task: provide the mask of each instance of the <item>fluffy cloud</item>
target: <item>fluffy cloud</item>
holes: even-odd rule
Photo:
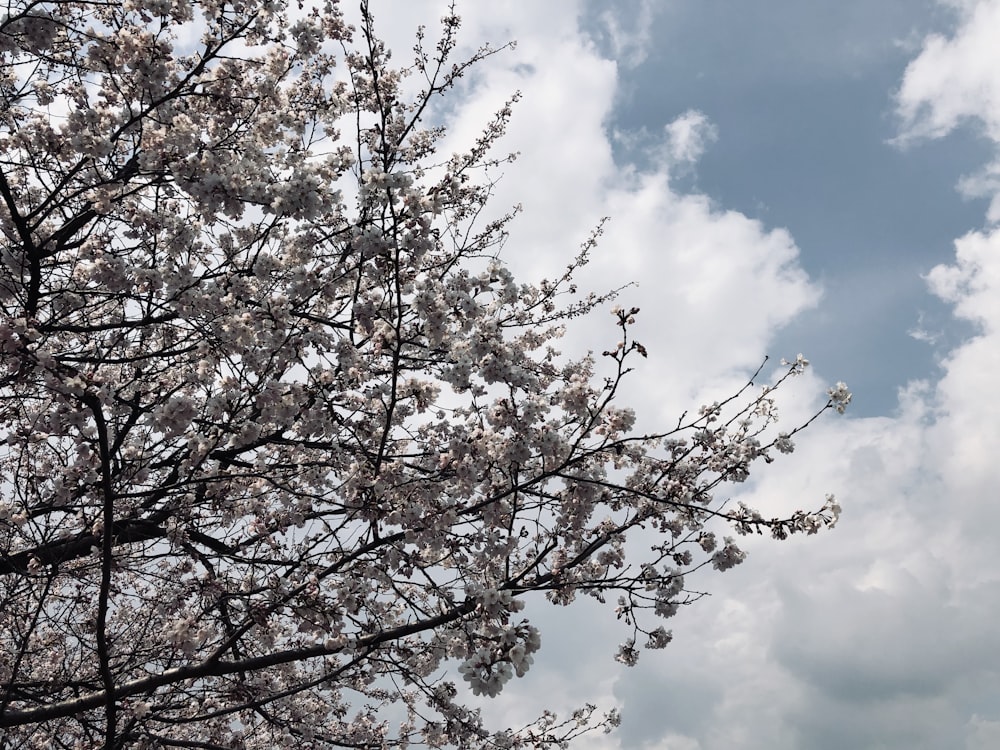
[[[1000,141],[1000,79],[996,71],[996,35],[1000,25],[1000,3],[990,1],[956,3],[961,20],[958,30],[950,37],[935,33],[925,40],[921,52],[907,67],[897,96],[899,113],[904,121],[903,139],[945,136],[967,119],[978,118],[991,140]]]
[[[704,114],[695,110],[689,110],[668,124],[664,128],[667,140],[667,155],[670,161],[683,164],[696,162],[704,152],[710,142],[715,141],[718,137],[718,130]]]
[[[654,0],[632,0],[612,6],[600,0],[588,0],[594,22],[589,30],[597,42],[606,48],[607,56],[625,65],[632,67],[639,65],[647,58],[652,41],[652,24],[657,8]]]
[[[902,131],[896,142],[905,145],[920,139],[944,137],[963,124],[974,124],[994,143],[1000,143],[1000,78],[997,74],[996,38],[1000,28],[1000,3],[993,1],[962,0],[951,2],[960,19],[958,29],[951,37],[935,34],[925,40],[921,53],[907,67],[897,97],[898,112],[903,122]],[[1000,157],[964,179],[959,184],[960,191],[971,197],[988,197],[993,199],[987,217],[995,222],[1000,220]]]

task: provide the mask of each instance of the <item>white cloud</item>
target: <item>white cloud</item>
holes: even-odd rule
[[[696,110],[689,110],[665,126],[666,146],[670,162],[689,163],[694,163],[701,157],[708,145],[718,139],[718,131],[705,114]]]
[[[600,30],[605,38],[611,58],[629,67],[636,67],[646,60],[652,41],[652,25],[655,14],[659,6],[652,0],[632,0],[626,3],[607,4],[603,2],[590,4],[600,9],[597,15]]]
[[[1000,63],[1000,46],[996,43],[1000,30],[1000,0],[954,0],[950,3],[958,13],[961,21],[952,37],[935,34],[926,38],[919,55],[908,65],[896,98],[897,109],[902,121],[902,130],[895,142],[904,146],[923,138],[939,138],[947,135],[963,124],[972,123],[983,131],[984,135],[995,143],[1000,143],[1000,77],[996,74]],[[964,177],[959,184],[960,191],[970,197],[985,197],[993,199],[987,217],[992,222],[1000,222],[1000,161],[994,161],[975,173]]]
[[[1000,283],[1000,268],[994,260],[1000,247],[1000,233],[994,231],[989,233],[972,232],[956,241],[956,261],[954,265],[940,265],[931,270],[927,278],[931,290],[943,300],[954,305],[956,315],[971,321],[990,333],[1000,330],[1000,301],[993,292]]]
[[[996,41],[1000,28],[1000,3],[995,0],[961,3],[961,21],[957,31],[951,38],[936,34],[926,38],[919,56],[907,66],[897,97],[898,108],[904,124],[904,138],[939,137],[947,134],[964,121],[973,118],[981,122],[990,138],[1000,141],[1000,79],[996,72],[1000,53]]]

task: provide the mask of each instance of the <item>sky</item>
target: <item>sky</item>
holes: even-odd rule
[[[642,308],[635,334],[651,354],[632,380],[624,400],[638,410],[642,429],[673,422],[683,410],[726,396],[762,362],[804,353],[813,365],[781,398],[782,420],[792,425],[824,402],[827,386],[845,380],[855,394],[848,415],[827,414],[797,440],[797,450],[729,491],[768,514],[821,505],[826,492],[835,493],[845,512],[836,530],[805,539],[752,541],[748,561],[728,573],[699,575],[692,583],[712,593],[671,620],[675,640],[629,669],[612,660],[624,633],[610,612],[581,601],[567,609],[528,605],[544,643],[532,671],[480,706],[499,723],[513,723],[548,708],[564,712],[587,701],[623,712],[620,730],[578,745],[626,750],[939,750],[1000,748],[1000,563],[998,557],[1000,417],[1000,64],[1000,0],[756,0],[459,2],[465,48],[517,39],[517,48],[489,59],[464,82],[447,113],[448,147],[467,145],[514,90],[523,93],[502,149],[521,152],[519,160],[505,167],[494,198],[498,212],[522,204],[504,256],[524,281],[560,271],[602,216],[611,219],[580,287],[599,291],[627,284],[620,301]],[[443,13],[443,2],[391,3],[374,4],[378,26],[394,48],[409,50],[417,23],[433,24]],[[567,332],[566,351],[602,350],[617,338],[610,315],[585,319]]]

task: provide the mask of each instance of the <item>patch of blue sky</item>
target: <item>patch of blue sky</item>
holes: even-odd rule
[[[704,113],[718,134],[694,167],[671,174],[675,190],[707,194],[722,209],[739,211],[771,228],[787,227],[799,248],[801,267],[825,289],[822,302],[776,333],[768,353],[777,358],[804,351],[812,360],[850,383],[855,394],[854,413],[860,416],[890,413],[896,405],[898,388],[911,380],[938,377],[938,360],[970,332],[967,324],[951,316],[949,308],[929,292],[922,276],[954,255],[953,239],[983,224],[987,201],[965,198],[955,189],[958,181],[988,160],[992,148],[971,128],[961,128],[947,138],[900,147],[890,142],[900,133],[893,96],[917,45],[930,29],[948,29],[952,13],[939,3],[910,0],[846,0],[836,3],[769,0],[754,3],[678,0],[643,18],[639,1],[631,18],[649,23],[646,57],[634,65],[619,64],[620,92],[609,129],[627,134],[657,135],[665,124],[691,109]],[[615,139],[616,159],[642,164],[642,137]],[[591,5],[596,30],[601,8]]]

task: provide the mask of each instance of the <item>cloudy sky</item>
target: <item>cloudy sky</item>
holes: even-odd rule
[[[803,352],[814,364],[782,402],[788,423],[823,401],[826,386],[844,379],[856,394],[848,416],[824,418],[798,441],[799,450],[733,492],[768,511],[817,506],[832,491],[845,507],[840,526],[822,537],[753,545],[748,562],[723,576],[707,574],[694,583],[713,593],[673,621],[674,643],[628,670],[611,658],[624,635],[610,614],[582,603],[567,610],[532,609],[544,637],[541,657],[532,671],[483,708],[504,722],[589,701],[624,713],[619,732],[580,745],[634,750],[991,749],[1000,747],[1000,543],[1000,397],[1000,0],[756,0],[460,2],[466,45],[517,39],[518,47],[487,62],[452,103],[452,144],[468,143],[513,90],[523,94],[504,148],[522,153],[497,187],[496,206],[524,205],[505,254],[522,277],[558,271],[603,215],[612,220],[581,285],[597,289],[638,281],[621,298],[642,308],[636,336],[651,351],[628,396],[647,428],[676,418],[681,410],[723,396],[768,354],[774,361]],[[443,7],[435,0],[407,5],[387,1],[374,6],[384,34],[405,53],[417,22],[433,24]],[[568,335],[567,349],[605,348],[615,336],[609,317],[585,321]]]

